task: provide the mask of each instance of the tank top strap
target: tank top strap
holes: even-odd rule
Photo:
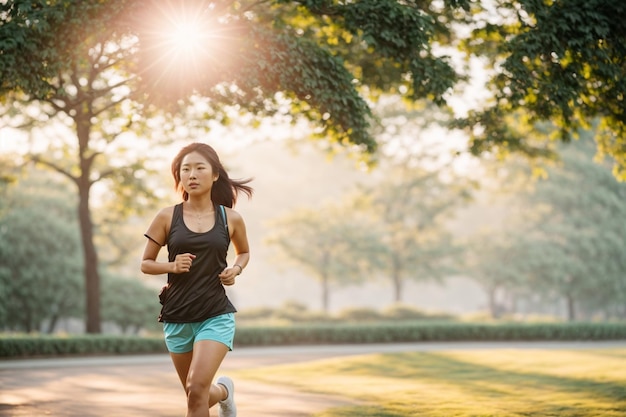
[[[180,203],[176,205],[175,204],[172,219],[172,226],[176,224],[181,224],[183,215],[182,208],[184,203]]]

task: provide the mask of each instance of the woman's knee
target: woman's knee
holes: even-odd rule
[[[188,381],[185,388],[187,396],[188,408],[195,408],[204,406],[208,403],[210,388],[210,384],[205,384],[200,382],[192,381]]]

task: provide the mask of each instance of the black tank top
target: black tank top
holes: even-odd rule
[[[180,274],[169,273],[167,295],[158,320],[164,322],[181,323],[200,322],[214,316],[237,311],[228,298],[218,276],[228,264],[226,260],[230,239],[225,222],[225,218],[221,215],[219,206],[215,206],[215,220],[213,228],[209,231],[204,233],[196,233],[187,228],[183,219],[183,205],[181,203],[175,206],[167,242],[169,262],[173,262],[178,254],[189,253],[196,255],[189,272]]]

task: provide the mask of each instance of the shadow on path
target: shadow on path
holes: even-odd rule
[[[179,417],[185,414],[185,400],[183,390],[167,355],[21,360],[0,361],[0,417],[39,416],[72,417],[111,417],[115,416],[134,417]],[[373,353],[452,350],[495,349],[510,347],[521,348],[554,348],[561,349],[605,347],[626,347],[626,341],[595,343],[527,343],[506,344],[502,343],[425,343],[382,345],[318,346],[266,348],[240,348],[228,355],[220,372],[226,374],[230,371],[286,363],[304,362],[316,359]],[[270,385],[242,379],[236,381],[236,398],[240,417],[306,417],[329,408],[354,405],[352,401],[332,396],[303,393],[289,387]],[[624,391],[599,384],[587,388],[600,395],[624,395]],[[493,370],[472,367],[473,371],[490,374]],[[217,410],[213,408],[211,416],[217,416]],[[544,380],[547,385],[551,382],[549,378]],[[456,366],[467,366],[459,362]]]

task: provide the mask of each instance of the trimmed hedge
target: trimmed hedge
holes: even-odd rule
[[[101,335],[43,336],[35,336],[21,335],[19,336],[0,336],[0,358],[17,357],[38,357],[92,355],[139,354],[168,352],[162,337],[136,337]]]
[[[410,342],[445,341],[550,341],[615,340],[626,339],[626,323],[538,323],[528,324],[508,323],[486,324],[441,322],[443,323],[421,322],[403,323],[367,324],[331,324],[279,327],[251,327],[238,329],[235,341],[236,346],[255,346],[321,344],[395,343]]]
[[[390,343],[444,341],[561,341],[626,340],[626,323],[499,323],[489,324],[444,322],[440,323],[426,322],[398,323],[358,324],[331,324],[253,327],[238,327],[235,338],[235,347],[254,346],[378,343]],[[0,358],[41,357],[73,355],[103,355],[165,353],[166,348],[162,337],[140,337],[97,335],[63,336],[8,336],[0,336]]]

